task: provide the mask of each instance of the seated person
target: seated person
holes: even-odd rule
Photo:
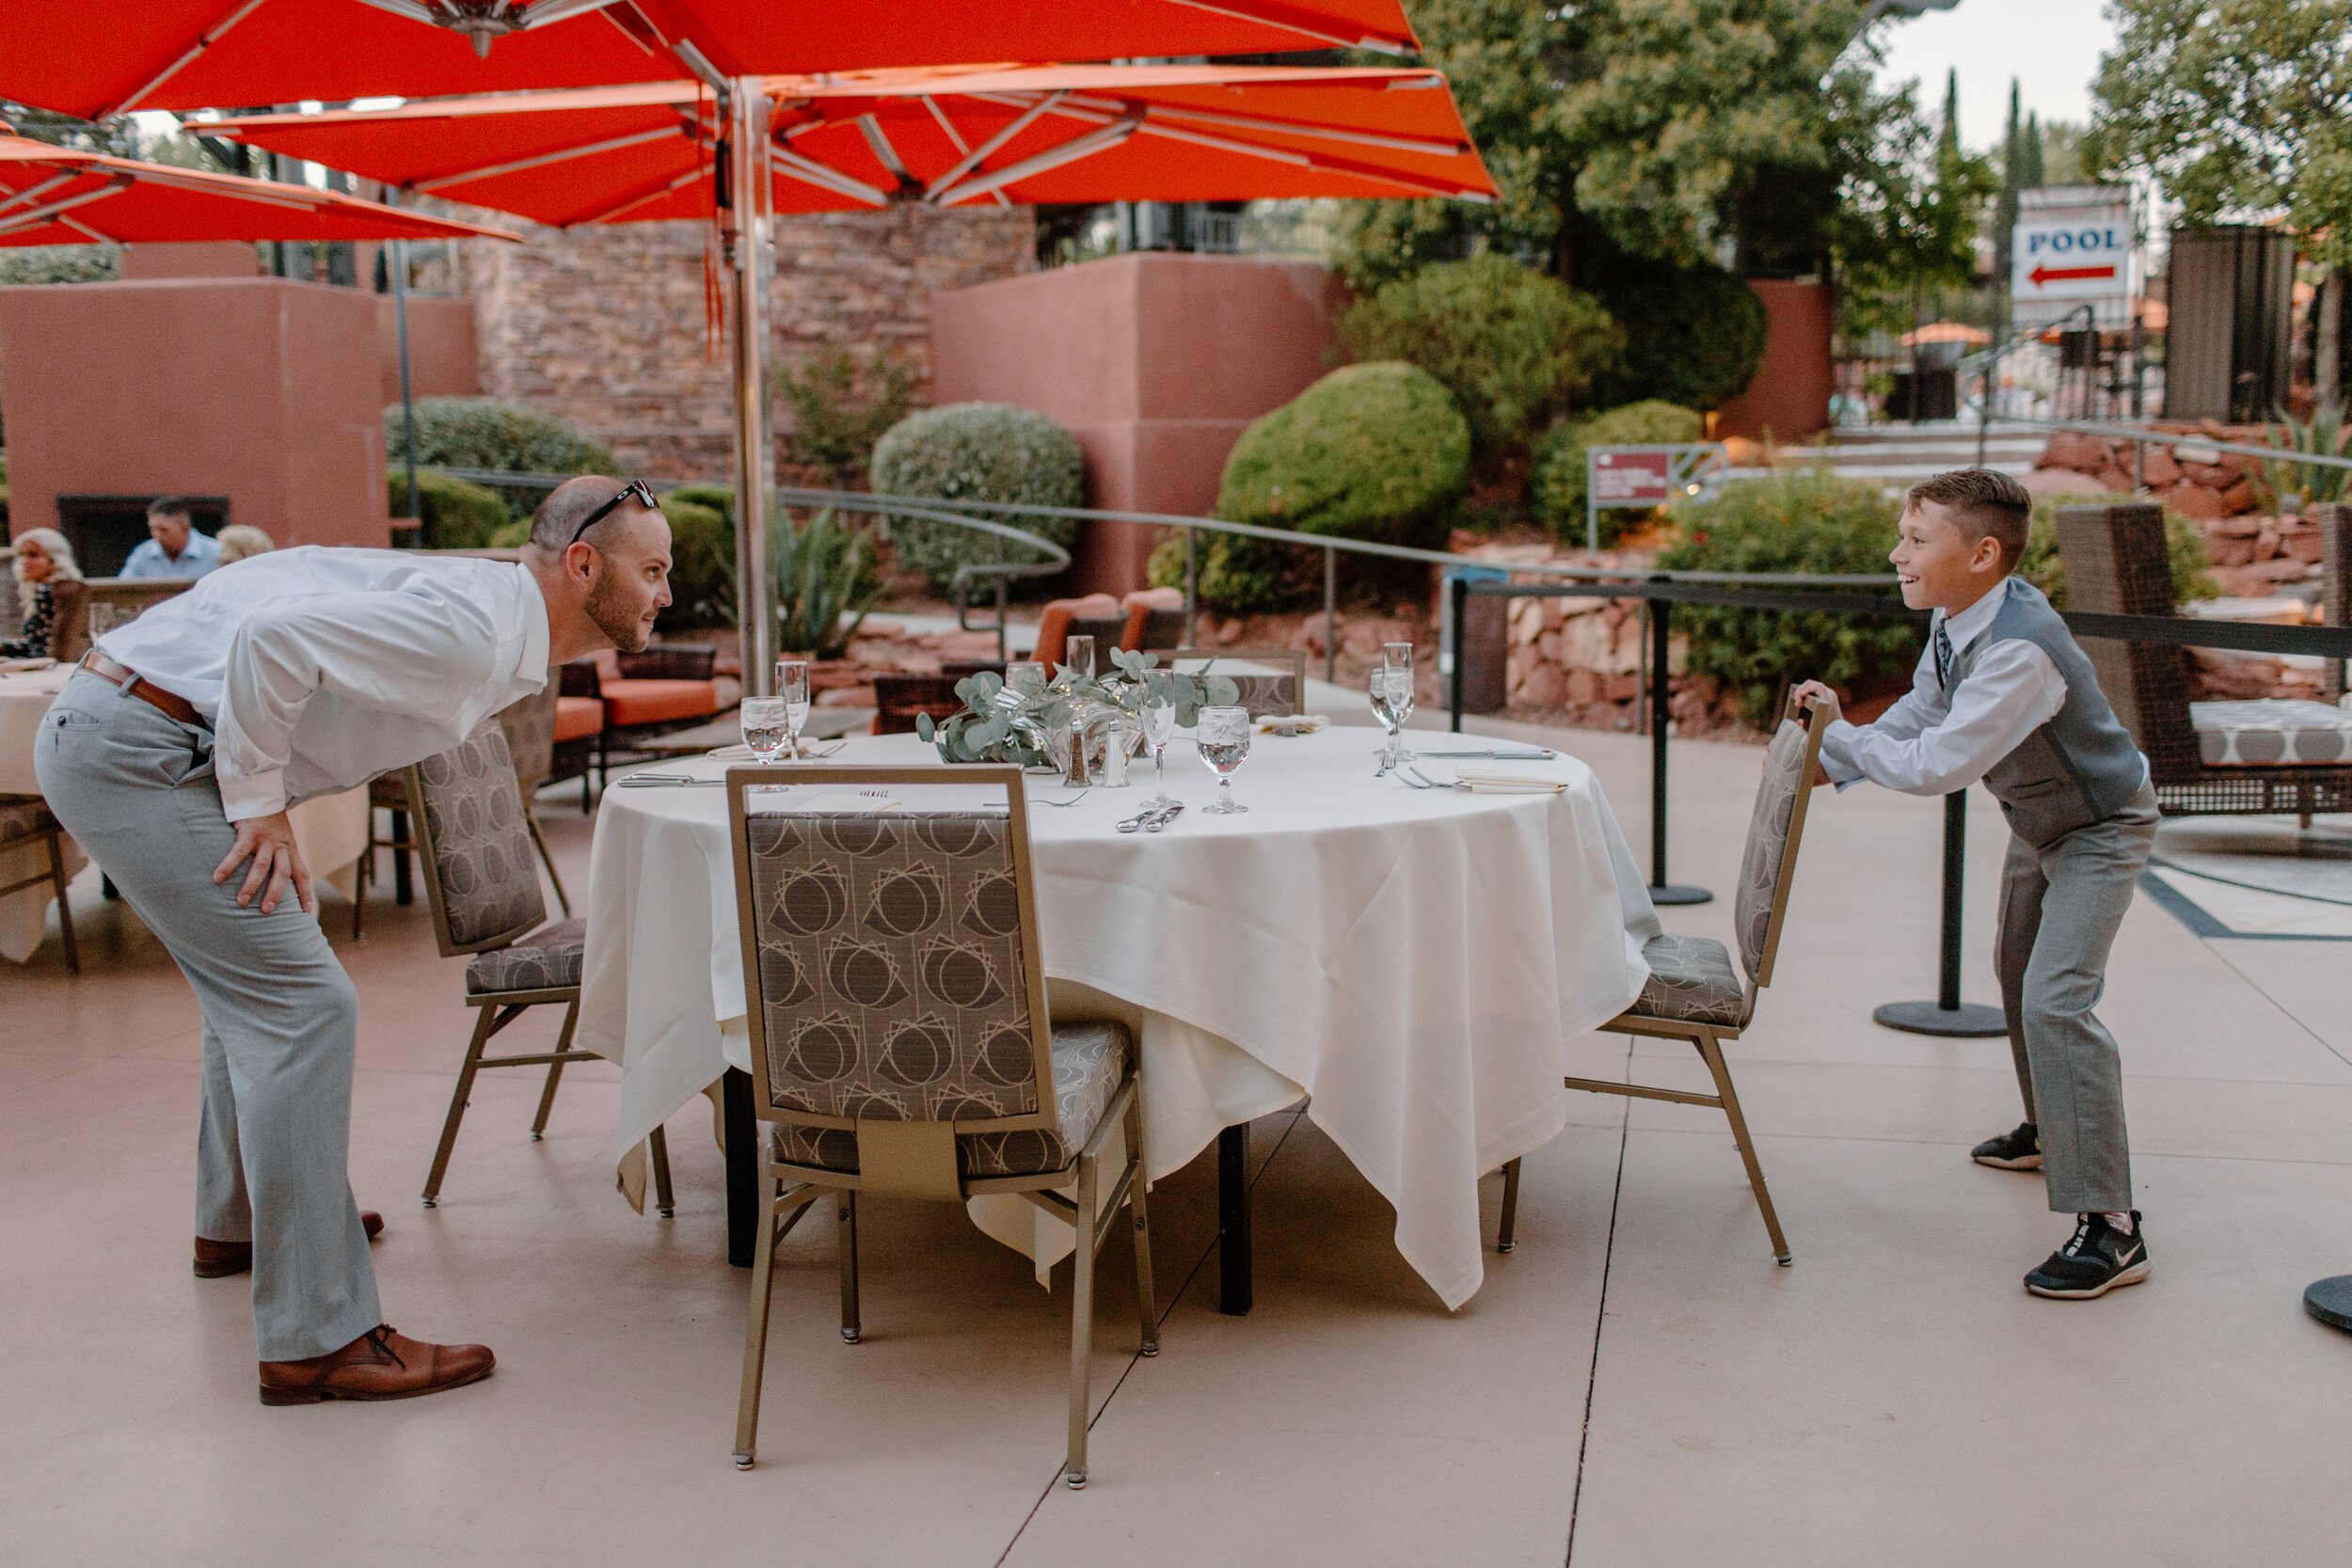
[[[215,538],[219,552],[219,564],[224,566],[247,558],[275,550],[274,541],[264,531],[251,525],[236,524],[222,528]]]
[[[0,642],[0,657],[40,657],[48,656],[56,612],[50,582],[61,578],[78,579],[82,576],[66,537],[56,530],[35,529],[14,539],[15,555],[12,566],[23,618],[21,633],[16,639]]]
[[[150,538],[132,552],[118,575],[122,578],[199,578],[221,565],[219,542],[192,529],[190,503],[179,497],[162,497],[150,504],[147,515]]]

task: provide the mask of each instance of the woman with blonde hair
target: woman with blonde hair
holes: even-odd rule
[[[237,561],[275,550],[274,541],[264,531],[251,525],[236,524],[221,528],[215,535],[215,542],[219,547],[219,563],[225,566]]]
[[[15,537],[13,569],[22,617],[22,633],[17,639],[0,642],[0,657],[36,657],[47,655],[56,614],[51,582],[59,578],[82,578],[67,537],[54,529],[34,529]]]

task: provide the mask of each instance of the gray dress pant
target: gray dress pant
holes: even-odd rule
[[[2040,849],[2012,835],[2003,872],[1994,960],[2026,1115],[2038,1125],[2049,1206],[2059,1212],[2125,1212],[2134,1208],[2118,1046],[2091,1010],[2102,995],[2110,948],[2153,847],[2159,815],[2153,787],[2146,784],[2116,816],[2071,832]]]
[[[55,814],[166,946],[197,994],[201,1008],[203,1065],[196,1233],[214,1240],[253,1243],[252,1305],[260,1360],[303,1359],[342,1348],[382,1320],[366,1237],[346,1179],[358,1009],[356,993],[313,915],[303,911],[290,885],[273,915],[235,903],[243,871],[216,887],[211,875],[234,844],[213,772],[213,738],[86,671],[74,674],[43,720],[36,749],[37,777]]]

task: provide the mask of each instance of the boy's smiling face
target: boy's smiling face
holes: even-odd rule
[[[1889,558],[1897,569],[1905,604],[1915,610],[1942,609],[1950,614],[1965,610],[2008,576],[1999,541],[1989,533],[1981,535],[1947,504],[1923,499],[1908,507],[1900,518],[1899,542]]]

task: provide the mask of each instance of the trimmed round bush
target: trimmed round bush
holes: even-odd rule
[[[421,517],[422,548],[484,548],[499,542],[501,531],[510,526],[511,515],[507,501],[495,490],[421,468],[417,476],[421,510],[411,513],[404,467],[396,465],[387,479],[389,513],[396,519],[415,515]]]
[[[672,565],[669,579],[674,603],[659,616],[658,628],[723,627],[737,625],[736,535],[731,517],[718,509],[684,499],[675,490],[660,498],[660,504],[672,531]]]
[[[1536,514],[1564,541],[1580,545],[1585,539],[1587,453],[1595,446],[1694,443],[1704,439],[1705,417],[1692,410],[1658,400],[1646,400],[1557,424],[1539,437],[1534,450],[1531,479]],[[1601,512],[1598,520],[1603,544],[1613,542],[1629,516],[1638,515],[1621,508]]]
[[[564,475],[617,474],[618,464],[610,451],[561,420],[489,397],[427,397],[414,400],[418,463],[443,467]],[[388,464],[397,471],[405,463],[405,425],[401,404],[388,405],[384,419]],[[515,514],[528,517],[547,493],[543,487],[496,486]]]
[[[1074,507],[1084,504],[1083,457],[1076,439],[1041,413],[1009,404],[967,403],[917,411],[890,428],[876,444],[868,472],[877,494]],[[968,562],[1042,559],[1035,552],[982,532],[921,519],[889,515],[882,525],[901,566],[921,573],[942,591],[949,586],[959,566]],[[978,515],[1068,547],[1077,536],[1078,519],[979,511]]]
[[[1595,383],[1596,399],[1612,404],[1654,399],[1702,410],[1713,409],[1747,389],[1761,365],[1769,323],[1761,300],[1744,279],[1718,267],[1665,268],[1645,261],[1627,264],[1597,290],[1602,303],[1625,329],[1624,353]]]

